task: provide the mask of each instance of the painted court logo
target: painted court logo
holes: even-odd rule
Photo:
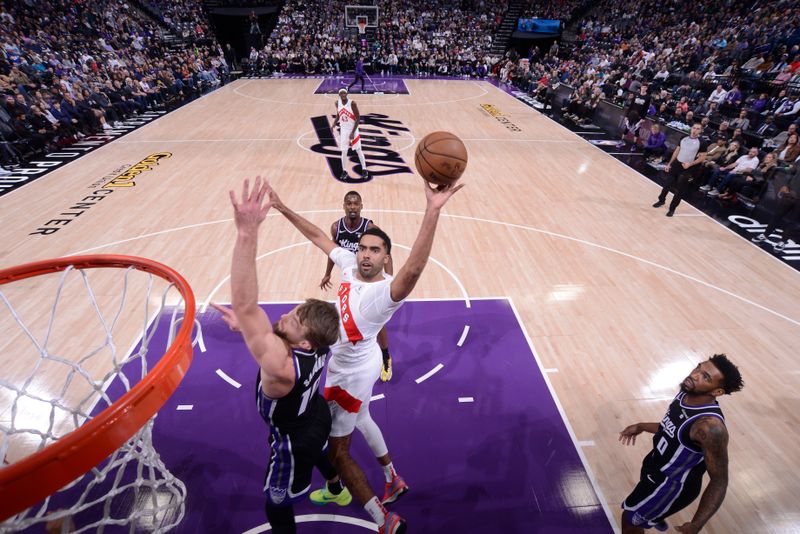
[[[503,125],[509,130],[513,132],[520,132],[523,130],[509,120],[499,109],[494,106],[490,104],[481,104],[480,108],[496,120]]]
[[[735,225],[743,235],[749,238],[756,235],[762,234],[768,225],[747,216],[737,215],[730,215],[727,220]],[[800,268],[800,244],[790,240],[786,244],[783,252],[773,252],[773,254],[794,266]],[[774,233],[767,237],[765,245],[774,245],[781,241],[782,230],[776,229]],[[769,246],[763,249],[768,250]]]
[[[172,153],[166,152],[158,152],[150,155],[121,173],[102,187],[131,187],[135,186],[134,178],[143,172],[152,170],[158,164],[161,159],[171,157]]]
[[[311,151],[325,156],[330,171],[333,178],[346,183],[362,183],[370,180],[375,176],[383,176],[408,173],[414,173],[399,153],[391,148],[391,138],[401,138],[401,134],[411,132],[400,121],[391,119],[386,115],[372,113],[360,116],[359,130],[361,137],[362,149],[366,160],[370,178],[364,180],[359,177],[349,177],[345,180],[339,180],[343,170],[341,164],[341,153],[328,116],[311,117],[311,121],[319,143],[310,146]],[[349,157],[351,162],[356,164],[355,170],[359,175],[362,171],[355,152],[351,150]]]
[[[159,152],[150,155],[132,166],[121,166],[108,175],[90,185],[91,194],[85,195],[78,201],[73,203],[65,210],[43,224],[28,235],[51,235],[72,222],[92,207],[120,188],[126,188],[135,187],[136,183],[134,179],[143,172],[149,171],[159,164],[159,160],[173,156],[171,152]]]

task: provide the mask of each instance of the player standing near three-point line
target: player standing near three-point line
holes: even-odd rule
[[[380,430],[368,412],[373,387],[382,366],[379,346],[376,341],[378,333],[410,294],[422,273],[429,257],[440,212],[446,201],[463,186],[447,185],[434,189],[425,183],[427,204],[421,227],[406,262],[394,278],[384,272],[391,250],[391,239],[379,228],[368,229],[362,234],[356,255],[338,246],[319,228],[284,205],[273,190],[269,189],[271,204],[281,213],[307,238],[330,257],[343,270],[336,305],[340,318],[340,341],[330,348],[332,352],[324,391],[333,419],[329,442],[331,460],[350,491],[378,525],[380,534],[396,534],[405,532],[406,524],[396,513],[386,511],[384,504],[392,502],[408,489],[402,478],[396,474]],[[373,451],[385,452],[377,459],[383,466],[387,481],[383,501],[379,500],[369,485],[363,472],[350,455],[350,440],[355,427],[361,431]]]
[[[345,216],[332,223],[330,230],[333,241],[339,246],[356,254],[360,239],[365,230],[375,227],[372,220],[361,217],[361,213],[363,206],[361,195],[355,191],[351,191],[345,194],[343,205]],[[389,381],[392,376],[392,360],[388,346],[388,335],[385,326],[378,334],[378,343],[382,351],[383,365],[380,377],[383,382]],[[329,258],[327,262],[326,271],[320,285],[320,289],[329,289],[331,285],[330,280],[334,262]],[[384,270],[388,275],[393,275],[393,263],[390,255]]]
[[[721,505],[725,496],[728,482],[728,435],[723,415],[716,399],[720,396],[742,390],[743,383],[739,369],[723,354],[718,354],[699,364],[681,384],[679,393],[672,402],[661,422],[639,423],[629,426],[622,431],[619,438],[625,444],[635,444],[636,436],[643,432],[653,433],[653,448],[643,461],[639,483],[623,503],[622,534],[640,534],[651,527],[664,532],[668,528],[665,519],[683,509],[696,499],[701,491],[703,474],[708,471],[710,480],[691,522],[675,527],[677,531],[690,534],[698,533]]]
[[[367,170],[365,157],[362,149],[361,138],[358,128],[360,121],[360,115],[358,107],[355,102],[349,99],[347,89],[343,88],[339,90],[339,97],[336,103],[336,108],[337,114],[333,124],[334,129],[338,123],[340,127],[340,137],[339,141],[341,152],[341,157],[342,173],[340,177],[341,181],[346,181],[350,178],[347,169],[347,157],[349,148],[353,148],[358,156],[362,171],[361,179],[365,181],[369,179],[369,174]]]

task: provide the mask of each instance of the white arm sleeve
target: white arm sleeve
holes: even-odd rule
[[[356,256],[351,252],[341,247],[337,247],[330,252],[329,257],[340,269],[345,270],[356,266]]]

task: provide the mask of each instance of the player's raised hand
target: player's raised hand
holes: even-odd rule
[[[465,185],[452,183],[445,185],[433,186],[423,179],[425,186],[425,191],[428,207],[431,208],[439,209],[459,190]]]
[[[267,180],[265,183],[266,188],[266,192],[269,198],[270,205],[274,207],[277,211],[281,211],[285,206],[278,195],[276,191],[272,187]]]
[[[233,310],[227,307],[214,303],[210,303],[210,306],[216,310],[221,313],[222,319],[229,327],[231,331],[237,332],[241,331],[238,322],[238,321]]]
[[[634,445],[637,437],[643,430],[639,428],[639,424],[634,424],[627,427],[622,431],[620,433],[619,437],[619,441],[623,443],[623,445]]]
[[[230,198],[234,209],[234,217],[235,223],[238,229],[252,229],[257,228],[264,219],[271,206],[270,202],[263,203],[267,195],[267,191],[268,185],[265,179],[262,183],[261,177],[257,176],[252,190],[250,190],[248,178],[244,180],[242,188],[241,201],[237,201],[236,195],[233,190],[229,191]]]

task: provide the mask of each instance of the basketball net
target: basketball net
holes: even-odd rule
[[[169,297],[176,305],[171,320],[168,345],[172,344],[176,326],[183,318],[176,313],[187,293],[176,295],[175,284],[133,265],[124,270],[77,268],[69,266],[57,275],[35,276],[37,286],[56,286],[49,313],[31,306],[31,288],[15,288],[20,282],[0,287],[0,326],[11,341],[1,345],[15,357],[11,370],[4,369],[0,378],[0,484],[4,501],[18,498],[8,494],[3,471],[10,473],[14,464],[42,451],[80,429],[153,372],[146,385],[157,389],[155,368],[167,348],[150,346]],[[105,527],[123,527],[131,531],[165,532],[182,521],[186,486],[169,471],[152,444],[152,430],[157,414],[145,413],[146,423],[108,457],[37,504],[17,512],[0,525],[0,533],[15,532],[43,524],[49,533],[103,531]],[[76,353],[70,345],[78,336],[93,340]],[[121,329],[140,343],[131,343],[129,353],[123,355],[119,348],[129,346],[128,337],[119,340]],[[27,371],[14,374],[18,359],[26,361]],[[95,335],[83,336],[83,331],[95,324],[99,326]],[[80,316],[80,327],[60,325]],[[102,286],[99,293],[92,288],[95,278]],[[166,286],[159,298],[153,287]],[[129,410],[145,410],[140,406],[132,405]],[[198,325],[198,342],[203,345]],[[70,329],[69,335],[58,330]],[[59,308],[69,309],[59,315]]]
[[[365,18],[359,17],[357,21],[357,23],[358,31],[359,35],[364,35],[366,31],[367,22]]]

